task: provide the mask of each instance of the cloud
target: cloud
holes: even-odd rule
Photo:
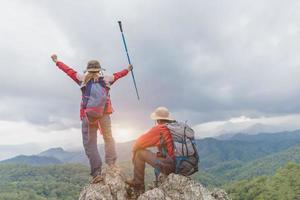
[[[19,147],[23,144],[27,144],[24,146],[33,146],[25,152],[32,152],[37,153],[43,149],[51,148],[56,147],[62,147],[68,150],[78,149],[82,149],[82,136],[81,132],[80,127],[74,128],[70,124],[69,129],[64,128],[62,129],[59,124],[53,127],[53,125],[49,126],[38,126],[34,124],[26,122],[14,121],[6,121],[0,120],[0,133],[1,137],[0,144],[0,148],[4,145],[8,147],[12,146]],[[116,142],[119,143],[134,140],[136,137],[142,130],[134,129],[128,126],[122,126],[118,124],[112,123],[112,129]],[[101,136],[100,132],[98,132],[98,143],[103,143],[103,140]],[[67,124],[71,121],[65,120],[62,121]]]
[[[286,115],[280,116],[266,117],[262,116],[258,118],[251,118],[244,116],[233,118],[228,119],[223,121],[213,121],[196,125],[193,127],[195,130],[198,138],[210,137],[221,136],[219,135],[230,134],[243,133],[250,134],[267,133],[271,133],[285,131],[292,131],[300,129],[299,120],[300,122],[300,115],[299,114],[295,115]]]
[[[70,128],[66,130],[48,130],[44,127],[39,127],[31,123],[24,122],[4,121],[0,121],[0,128],[1,138],[0,145],[19,145],[29,143],[36,144],[43,148],[58,147],[58,146],[67,147],[68,149],[81,146],[82,142],[81,137],[81,133],[80,129]]]
[[[300,18],[300,2],[293,0],[287,4],[280,1],[195,1],[187,2],[166,0],[162,2],[157,0],[149,2],[132,1],[128,2],[91,0],[87,2],[76,2],[68,0],[40,1],[4,1],[0,9],[1,24],[0,31],[2,36],[0,40],[2,47],[0,51],[0,77],[2,90],[0,96],[0,119],[27,123],[47,127],[49,132],[62,130],[67,131],[80,128],[78,115],[80,99],[80,92],[77,86],[53,65],[48,57],[55,51],[63,61],[81,72],[89,59],[99,59],[110,73],[123,69],[127,64],[117,23],[118,19],[124,22],[124,29],[142,101],[137,102],[130,75],[115,84],[111,91],[114,107],[116,111],[113,115],[113,121],[124,129],[144,130],[153,125],[148,115],[158,106],[163,105],[167,106],[178,120],[187,120],[193,125],[213,121],[225,121],[230,118],[242,116],[253,118],[293,115],[300,113],[299,95],[300,83],[298,76],[300,60],[297,54],[300,49],[299,29],[298,22]]]

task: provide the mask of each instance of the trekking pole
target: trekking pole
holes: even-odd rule
[[[122,25],[121,21],[118,21],[119,26],[122,36],[122,38],[123,42],[127,57],[128,61],[128,62],[131,66],[131,61],[129,55],[126,43],[124,34],[123,33]],[[136,83],[134,75],[133,70],[131,70],[131,74],[132,76],[135,89],[138,101],[139,99],[140,101],[140,99]]]

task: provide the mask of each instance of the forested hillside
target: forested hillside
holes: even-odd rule
[[[84,166],[72,164],[66,165],[53,165],[40,167],[34,166],[19,165],[7,164],[0,164],[0,200],[43,200],[47,199],[51,200],[55,200],[59,199],[64,200],[72,200],[77,199],[81,189],[87,183],[89,176],[88,172],[88,168]]]
[[[280,174],[284,174],[287,170],[280,171],[275,174],[276,170],[284,166],[291,161],[300,164],[300,134],[290,135],[291,133],[279,133],[278,135],[274,134],[248,135],[237,135],[225,140],[219,140],[212,138],[197,140],[197,143],[200,155],[200,171],[191,177],[205,185],[203,186],[212,187],[216,186],[222,188],[226,187],[228,191],[236,199],[242,199],[240,193],[250,198],[257,193],[253,191],[261,191],[254,187],[261,188],[260,184],[265,184],[280,188],[280,182],[277,186],[274,182]],[[71,199],[76,199],[82,187],[88,182],[89,176],[89,171],[83,152],[67,152],[60,148],[46,150],[40,154],[32,156],[20,156],[7,160],[1,162],[0,167],[0,200],[13,199],[52,199],[62,199],[66,200]],[[128,178],[132,176],[132,164],[130,160],[130,143],[125,143],[117,146],[120,158],[119,164]],[[146,178],[147,184],[154,180],[153,168],[147,167]],[[297,164],[294,164],[286,169],[291,168],[297,176],[298,171]],[[250,185],[246,184],[250,177]],[[248,191],[247,187],[252,187]],[[283,181],[284,184],[289,184]],[[294,185],[290,187],[293,189]]]
[[[300,145],[296,145],[280,152],[269,155],[255,160],[247,162],[243,162],[235,160],[224,162],[217,163],[215,166],[205,170],[203,170],[199,173],[195,175],[195,178],[201,181],[204,185],[209,186],[219,186],[228,182],[238,180],[249,178],[256,176],[265,175],[270,175],[274,174],[277,169],[284,166],[289,162],[294,161],[292,162],[300,163]]]
[[[264,176],[257,177],[236,182],[226,187],[227,191],[234,200],[296,200],[300,199],[300,164],[291,163],[286,166],[278,170],[275,175],[270,177]]]

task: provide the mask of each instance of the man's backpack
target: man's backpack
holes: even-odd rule
[[[193,129],[189,127],[186,123],[177,122],[173,122],[168,124],[167,123],[168,130],[169,129],[173,139],[174,148],[174,152],[176,160],[176,169],[175,173],[183,175],[188,176],[198,171],[198,167],[199,157],[195,141],[195,135]]]
[[[82,92],[82,108],[84,109],[86,116],[90,122],[92,122],[103,116],[105,109],[106,104],[108,97],[108,90],[103,79],[103,77],[100,77],[98,81],[94,82],[93,80],[90,80],[85,86],[81,88]]]

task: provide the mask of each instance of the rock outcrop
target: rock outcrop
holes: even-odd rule
[[[158,188],[155,188],[146,192],[139,197],[138,200],[195,200],[230,200],[225,191],[219,189],[215,189],[211,192],[202,186],[201,184],[194,181],[187,177],[175,174],[170,174],[163,182]]]
[[[230,199],[224,190],[216,189],[210,191],[201,185],[201,184],[194,181],[187,177],[175,174],[170,174],[158,187],[151,190],[146,191],[145,193],[138,197],[138,200],[204,200],[228,200]],[[104,181],[97,184],[90,184],[85,187],[82,191],[80,195],[79,200],[127,200],[132,198],[128,196],[127,191],[128,189],[125,183],[124,184],[125,177],[120,168],[116,166],[112,167],[104,167],[103,172]]]
[[[84,187],[83,191],[80,194],[79,200],[127,200],[128,198],[127,199],[126,185],[124,181],[125,177],[121,170],[118,166],[113,166],[111,167],[107,166],[102,170],[102,174],[104,178],[104,181],[96,184],[90,184]]]

